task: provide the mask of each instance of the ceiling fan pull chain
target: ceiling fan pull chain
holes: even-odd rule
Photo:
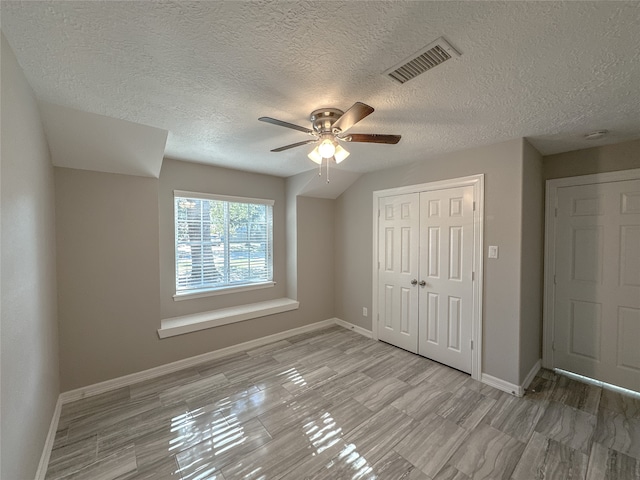
[[[327,179],[327,183],[330,183],[329,174],[329,168],[330,160],[328,157],[326,160]]]
[[[321,176],[322,174],[322,161],[320,161],[319,166],[319,171],[318,175]]]

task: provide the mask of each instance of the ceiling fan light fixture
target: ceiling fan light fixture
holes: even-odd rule
[[[322,155],[318,152],[318,147],[316,147],[308,154],[308,158],[312,160],[314,162],[318,164],[321,164],[323,159]]]
[[[334,141],[330,139],[324,139],[321,143],[317,148],[318,152],[322,158],[329,158],[333,157],[336,151],[336,146]]]
[[[270,150],[274,152],[280,152],[305,145],[316,144],[312,151],[308,153],[308,158],[318,165],[321,175],[323,164],[326,164],[327,172],[327,183],[329,179],[329,167],[331,163],[339,164],[351,154],[337,142],[352,142],[386,144],[396,144],[401,140],[401,135],[377,134],[345,134],[349,129],[369,115],[374,112],[374,108],[361,102],[356,102],[346,111],[327,107],[314,110],[309,116],[313,129],[304,127],[270,117],[261,117],[257,120],[274,125],[296,130],[309,134],[313,138],[303,141]]]
[[[349,152],[345,149],[339,145],[338,144],[335,148],[334,158],[336,163],[337,164],[341,163],[344,160],[350,155],[350,152]]]

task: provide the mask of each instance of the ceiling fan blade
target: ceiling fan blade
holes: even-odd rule
[[[337,129],[340,132],[346,132],[347,130],[373,112],[374,108],[365,104],[357,101],[353,106],[346,111],[331,127],[335,134]]]
[[[319,140],[317,139],[310,139],[312,140],[308,140],[288,145],[274,149],[271,150],[271,152],[279,152],[293,148],[300,146],[306,145],[311,143],[315,143]]]
[[[343,138],[337,137],[340,139],[349,142],[362,142],[369,143],[392,144],[396,144],[400,141],[401,137],[400,135],[376,134],[350,134]]]
[[[279,120],[269,117],[261,117],[257,120],[275,125],[293,129],[306,133],[311,134],[315,134],[311,129],[293,124]]]

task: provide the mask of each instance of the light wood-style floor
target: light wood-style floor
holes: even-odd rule
[[[560,377],[546,370],[538,374],[525,398],[517,398],[471,380],[468,375],[380,342],[376,342],[339,327],[332,327],[210,362],[163,377],[64,405],[46,479],[145,479],[220,480],[251,479],[381,479],[385,480],[548,479],[640,479],[640,400]]]

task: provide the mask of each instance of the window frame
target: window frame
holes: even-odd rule
[[[273,222],[275,201],[271,199],[264,199],[247,197],[223,195],[179,190],[173,190],[173,199],[174,229],[173,234],[174,256],[173,262],[174,270],[174,301],[184,300],[253,290],[267,288],[275,286],[273,266],[274,266],[273,250],[274,227]],[[266,254],[269,260],[270,280],[259,282],[254,282],[227,284],[217,287],[197,289],[193,289],[186,291],[179,291],[177,287],[178,281],[178,270],[177,266],[178,260],[178,217],[176,207],[176,198],[219,201],[231,203],[236,203],[260,205],[266,205],[270,207],[269,218],[270,228],[267,232],[268,246]],[[224,242],[228,251],[229,240],[227,237]]]

